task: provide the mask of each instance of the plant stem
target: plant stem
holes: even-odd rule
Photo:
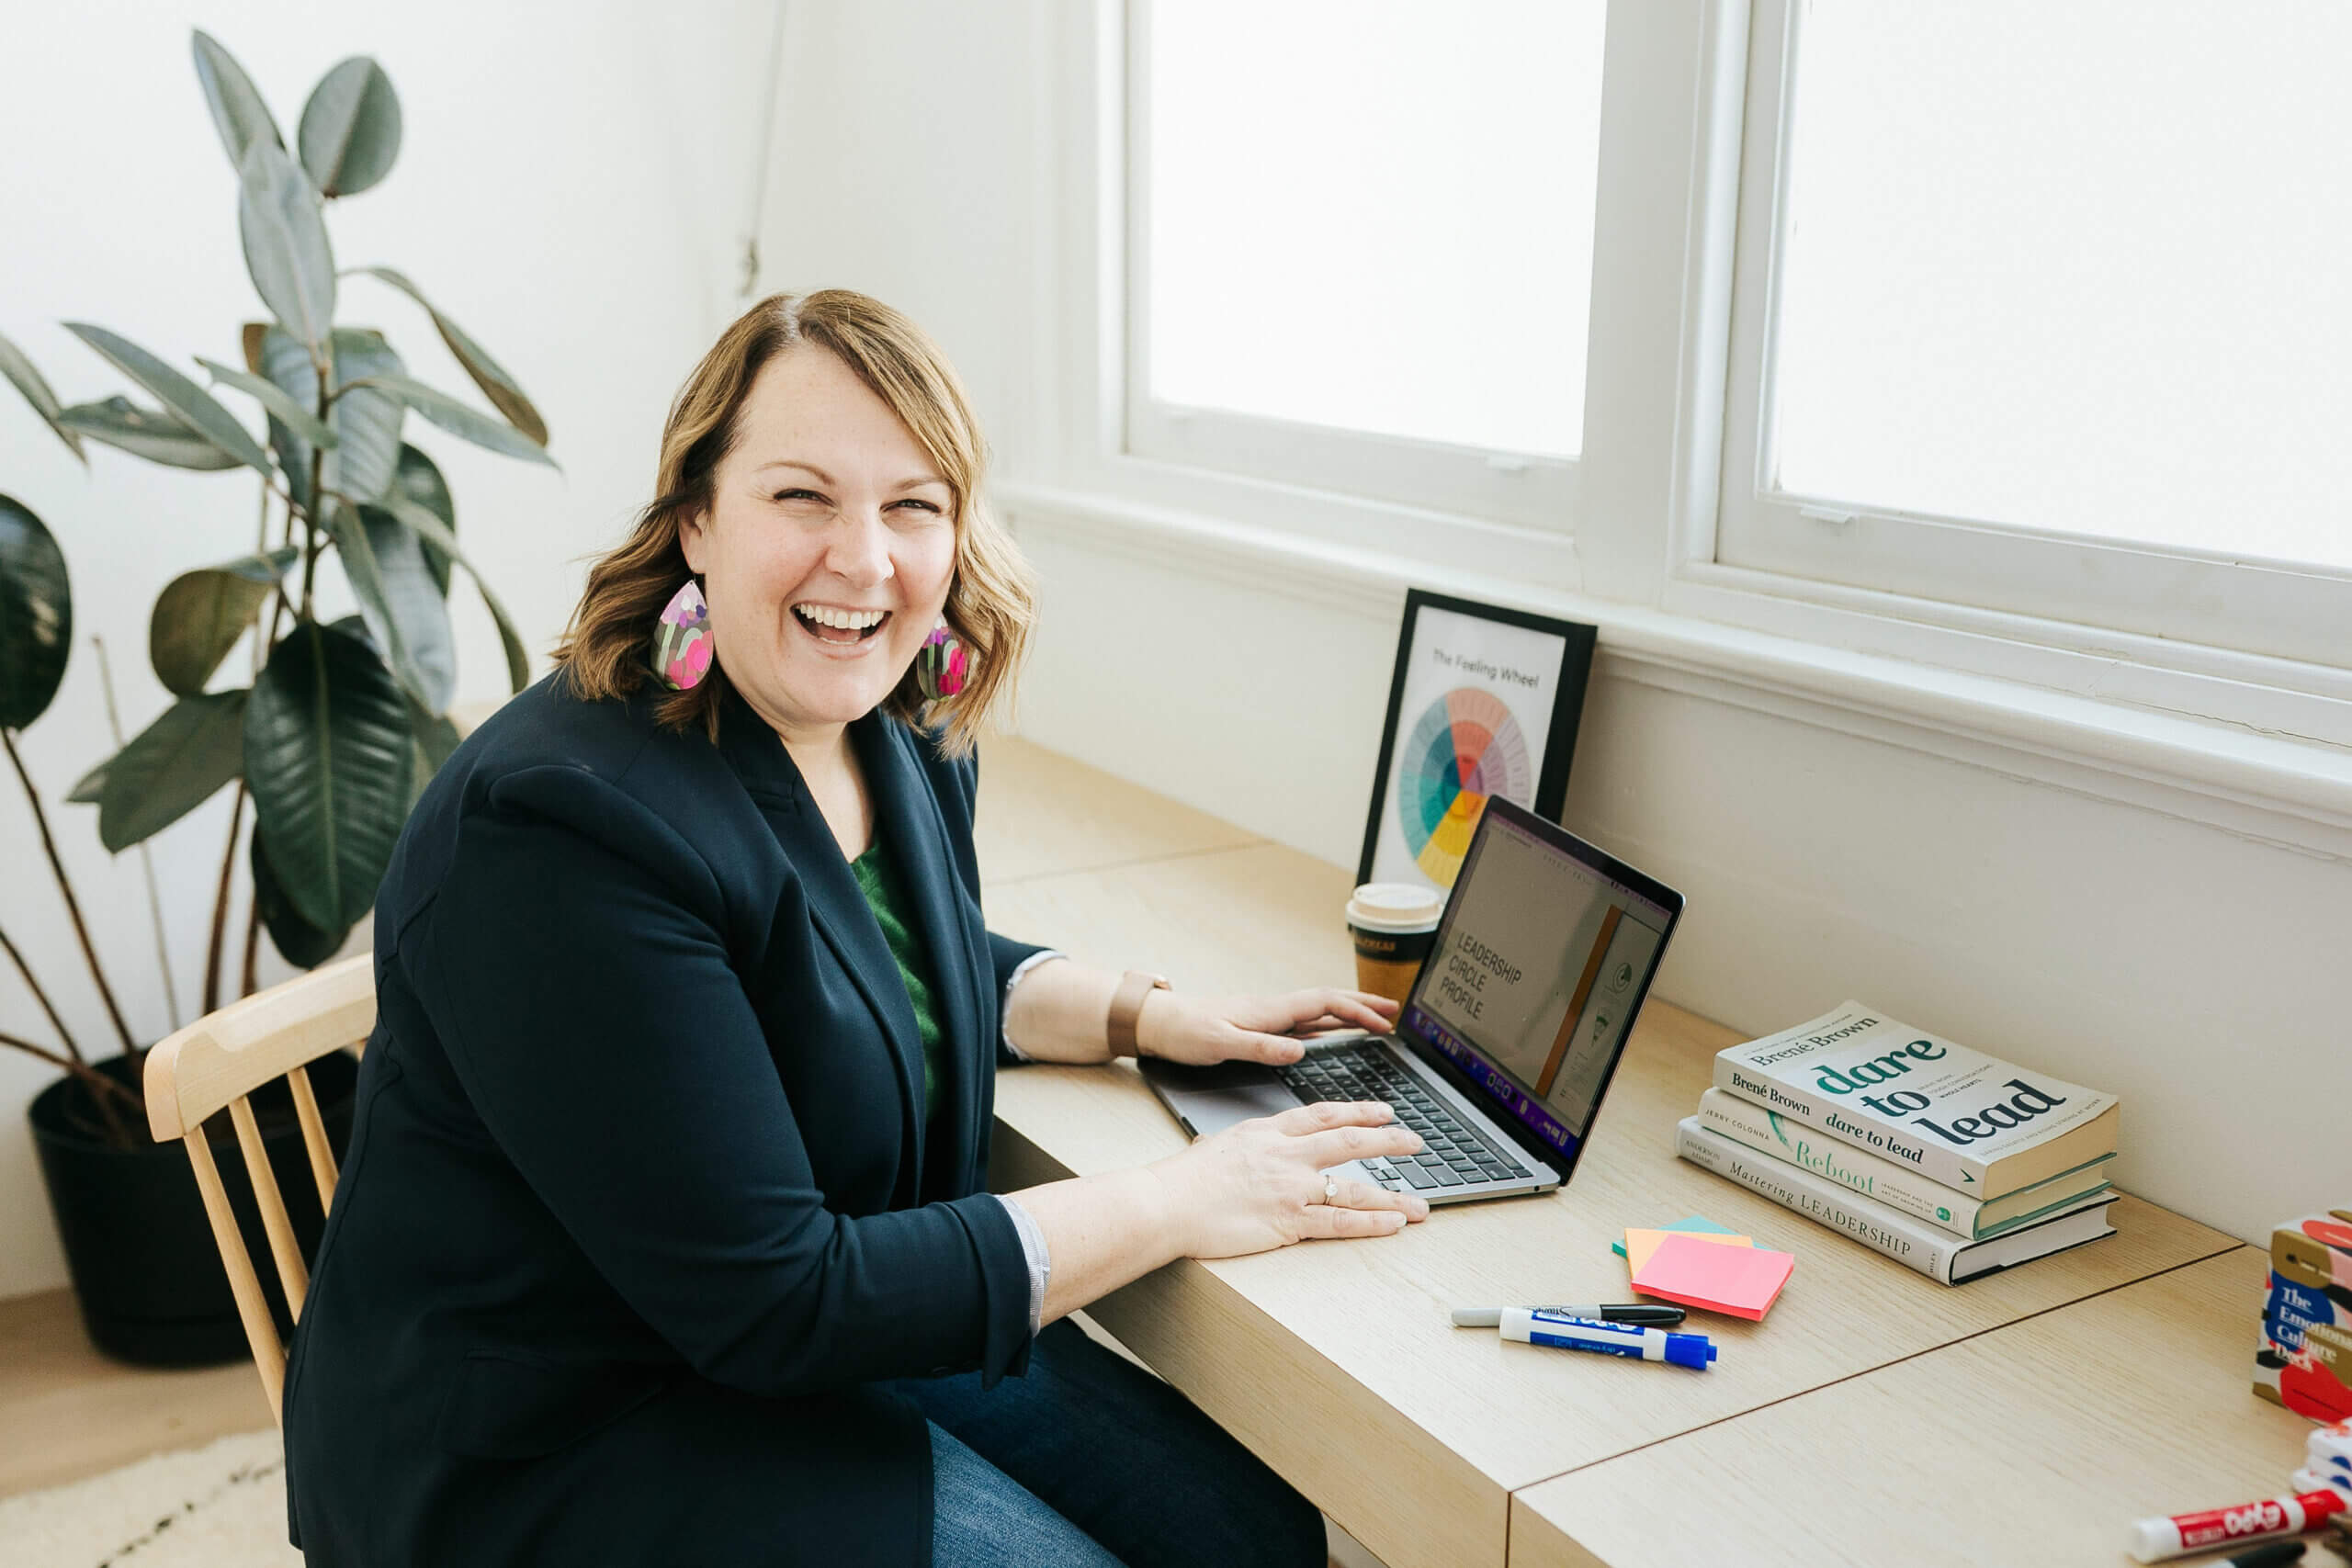
[[[57,850],[37,792],[15,746],[12,732],[0,728],[0,748],[4,748],[30,802],[39,832],[96,985],[121,1040],[126,1054],[136,1057],[139,1050],[102,969],[79,906]]]
[[[233,872],[247,789],[245,780],[241,776],[232,804],[231,825],[217,888],[204,976],[203,1010],[208,1015],[220,1006],[220,968],[222,956]]]
[[[273,604],[266,636],[256,645],[254,675],[257,681],[277,639],[282,618],[291,605],[281,585]],[[261,630],[258,618],[256,622],[256,632]]]
[[[255,886],[248,909],[248,920],[244,938],[241,980],[241,996],[249,997],[258,990],[257,969],[258,940],[261,924],[258,905],[258,890]]]
[[[67,1049],[75,1064],[86,1066],[86,1060],[74,1039],[13,942],[0,930],[0,949],[5,951]]]
[[[253,678],[257,680],[265,664],[269,649],[275,639],[278,615],[287,604],[288,598],[282,575],[275,582],[271,615],[266,626],[258,614],[254,619],[252,666]],[[287,506],[286,542],[290,542],[293,516],[290,494],[275,490],[266,477],[262,482],[262,494],[255,554],[263,557],[268,554],[270,499],[273,494],[280,495]]]
[[[322,512],[323,449],[313,445],[311,455],[310,511],[303,518],[307,536],[300,615],[305,619],[312,615],[312,590],[317,562],[322,548],[322,535],[312,520]],[[321,365],[318,377],[320,393],[317,418],[322,425],[330,422],[333,393],[330,389],[331,374],[326,365]]]
[[[304,534],[304,560],[300,604],[297,613],[300,618],[310,619],[313,615],[313,587],[317,563],[323,548],[323,534],[306,517],[303,521]]]
[[[149,904],[171,1028],[176,1029],[185,1021],[176,990],[163,908],[149,841],[142,840],[138,846]],[[102,692],[113,740],[119,753],[125,744],[109,666],[102,637],[91,637],[98,662]]]
[[[257,616],[253,658],[253,676],[256,683],[278,638],[281,623],[291,605],[281,579],[274,597],[266,628]],[[257,942],[260,924],[257,886],[251,887],[240,977],[240,996],[251,996],[257,988]],[[232,813],[232,829],[216,905],[212,958],[208,966],[208,981],[217,973],[222,931],[220,922],[226,912],[235,846],[235,826]],[[292,540],[297,513],[288,496],[286,507],[284,542]],[[265,498],[261,547],[266,552],[267,504]],[[247,787],[242,776],[239,784],[240,806]],[[253,832],[258,833],[258,806]]]
[[[277,639],[282,617],[291,606],[282,577],[277,584],[266,631],[257,615],[255,622],[255,640],[253,652],[253,679],[256,683]],[[296,514],[289,499],[288,504],[283,543],[291,544]]]
[[[22,1050],[61,1067],[84,1084],[107,1123],[110,1137],[120,1146],[133,1146],[134,1141],[114,1103],[118,1099],[134,1114],[144,1118],[144,1102],[110,1078],[85,1065],[12,1035],[0,1032],[0,1044]]]
[[[247,788],[242,775],[217,897],[211,942],[207,964],[208,1012],[217,994],[219,966],[231,888],[240,813]],[[266,625],[256,615],[252,659],[253,679],[256,684],[277,641],[282,619],[290,605],[282,578],[277,586]],[[240,996],[250,996],[257,987],[255,981],[259,919],[257,886],[249,906],[241,971]],[[289,495],[275,490],[265,481],[255,553],[267,553],[269,495],[277,493],[286,503],[285,539],[290,543],[297,514]]]

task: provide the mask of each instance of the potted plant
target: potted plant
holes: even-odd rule
[[[99,839],[113,852],[145,841],[226,787],[235,789],[204,970],[204,1010],[220,1005],[237,861],[250,882],[239,995],[254,989],[259,931],[297,967],[324,963],[369,908],[409,807],[458,737],[446,712],[455,692],[455,646],[447,604],[452,564],[465,568],[449,488],[430,457],[401,438],[410,412],[481,446],[550,466],[544,422],[509,373],[390,267],[335,268],[324,209],[383,180],[401,145],[401,110],[389,78],[371,58],[344,60],[310,94],[291,151],[250,78],[201,30],[193,39],[197,76],[236,176],[240,230],[248,274],[271,319],[243,327],[239,367],[197,356],[209,380],[259,404],[265,437],[180,368],[100,326],[66,326],[147,395],[63,406],[25,355],[0,338],[0,371],[85,465],[87,440],[190,472],[254,472],[262,491],[260,532],[253,553],[181,574],[159,594],[151,620],[150,659],[174,705],[77,784],[67,799],[96,807]],[[105,1061],[87,1057],[16,943],[0,931],[0,953],[19,974],[58,1040],[52,1048],[10,1027],[0,1043],[44,1057],[66,1072],[30,1108],[34,1136],[85,1321],[99,1346],[130,1359],[183,1364],[243,1355],[243,1338],[183,1151],[151,1143],[141,1095],[143,1049],[124,1021],[14,737],[51,706],[72,649],[72,599],[62,550],[30,509],[0,495],[0,743],[28,804],[65,911],[123,1052]],[[417,303],[497,415],[416,381],[379,331],[336,324],[342,281],[364,274]],[[255,1102],[307,1250],[323,1219],[298,1196],[310,1189],[289,1107],[273,1130],[266,1099]],[[351,1066],[338,1056],[313,1073],[332,1128],[347,1124]],[[501,637],[513,689],[527,681],[527,657],[506,613],[475,576]],[[320,570],[340,570],[360,614],[330,623],[315,607]],[[222,664],[251,637],[247,682],[221,683]],[[234,1197],[243,1160],[218,1160]],[[248,1247],[265,1256],[255,1218]]]

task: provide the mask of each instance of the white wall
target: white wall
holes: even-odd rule
[[[416,3],[391,10],[228,0],[203,8],[114,0],[13,21],[1,68],[1,323],[72,400],[120,389],[120,379],[54,323],[95,320],[170,356],[234,357],[236,323],[258,313],[237,256],[232,186],[187,64],[187,28],[198,19],[240,55],[288,127],[318,73],[348,52],[375,52],[403,94],[408,140],[392,179],[332,214],[340,261],[402,266],[513,368],[549,418],[561,478],[417,431],[458,491],[461,533],[538,650],[559,631],[590,554],[644,501],[665,400],[735,304],[734,239],[772,15],[754,0],[678,6]],[[1664,996],[1752,1032],[1785,1025],[1858,990],[1896,1013],[2123,1094],[2127,1185],[2239,1235],[2352,1197],[2352,1141],[2342,1134],[2347,863],[2047,783],[2048,770],[1723,679],[1690,679],[1604,637],[1566,820],[1686,891],[1691,909],[1660,985]],[[1053,181],[1059,123],[1046,78],[1080,7],[1057,0],[840,0],[791,7],[763,287],[856,287],[909,310],[956,358],[997,447],[1001,478],[1057,481],[1051,412],[1069,264],[1045,239],[1075,193]],[[1345,572],[1288,570],[1275,557],[1190,550],[1083,516],[1021,520],[1046,605],[1022,723],[1032,737],[1338,863],[1351,864],[1362,825],[1402,591]],[[78,637],[106,636],[130,728],[165,705],[142,657],[148,609],[170,576],[251,547],[254,489],[235,475],[182,475],[97,448],[86,475],[29,413],[0,396],[0,484],[51,524],[75,574]],[[111,749],[85,639],[55,707],[23,742],[134,1028],[150,1036],[167,1025],[135,856],[110,861],[64,788]],[[86,1046],[111,1049],[20,802],[0,778],[0,919],[38,966]],[[0,1052],[0,1296],[56,1285],[64,1277],[17,1107],[51,1077],[39,1065]],[[226,795],[155,841],[184,1006],[192,1006]],[[414,308],[364,281],[344,319],[380,323],[426,379],[471,394]],[[500,666],[487,617],[458,590],[462,698],[496,695]],[[1616,485],[1600,526],[1647,526],[1665,480]],[[49,1038],[22,987],[0,974],[0,1031]],[[1148,644],[1183,651],[1159,667],[1133,655]]]
[[[1656,987],[1662,998],[1754,1034],[1787,1026],[1856,993],[1904,1018],[2124,1097],[2123,1186],[2249,1240],[2283,1217],[2344,1204],[2352,1190],[2352,1145],[2342,1122],[2352,975],[2346,953],[2352,867],[1885,740],[1856,737],[1831,721],[1758,710],[1733,693],[1691,694],[1647,665],[1603,651],[1589,697],[1564,822],[1686,894],[1689,909]],[[1045,632],[1024,691],[1023,734],[1328,860],[1355,864],[1402,605],[1272,580],[1250,588],[1230,572],[1191,571],[1028,525],[1022,538],[1045,579]],[[1163,682],[1102,649],[1143,646],[1184,650]]]
[[[1896,1015],[2123,1096],[2125,1186],[2224,1229],[2256,1238],[2277,1218],[2352,1201],[2352,1139],[2344,1132],[2345,1021],[2352,1016],[2352,863],[2171,811],[2112,798],[2098,768],[1780,691],[1732,671],[1692,675],[1605,629],[1566,814],[1567,823],[1685,891],[1690,911],[1658,986],[1664,997],[1752,1033],[1786,1026],[1858,992]],[[965,7],[889,0],[831,10],[800,39],[829,69],[785,110],[765,254],[771,287],[859,286],[905,309],[939,336],[972,384],[1003,459],[1000,478],[1066,486],[1051,412],[1064,295],[1082,280],[1046,237],[1087,192],[1054,183],[1062,144],[1091,130],[1056,115],[1050,62],[1084,68],[1083,6],[1050,3]],[[1331,570],[1277,549],[1186,547],[1182,531],[1140,527],[1080,501],[1016,519],[1043,581],[1045,621],[1024,690],[1023,733],[1335,863],[1354,864],[1408,569]],[[1595,529],[1662,539],[1672,459],[1659,444],[1632,463],[1594,458]],[[1591,588],[1657,601],[1657,581],[1596,570]],[[1677,366],[1662,357],[1623,376],[1670,396]],[[1606,626],[1627,618],[1623,605],[1585,601]]]
[[[1,324],[69,402],[131,389],[56,323],[82,320],[112,328],[198,377],[190,355],[238,364],[238,324],[263,313],[243,273],[234,187],[189,62],[189,28],[200,24],[243,62],[290,139],[312,83],[347,54],[375,54],[401,95],[406,128],[399,162],[384,185],[333,206],[329,220],[339,266],[384,263],[404,271],[514,372],[546,416],[561,475],[485,454],[411,419],[409,437],[441,463],[458,500],[459,535],[540,656],[569,615],[587,555],[610,543],[650,493],[662,416],[683,375],[735,309],[736,254],[774,26],[766,0],[693,0],[655,8],[618,0],[412,0],[388,6],[301,4],[295,0],[91,0],[12,13],[0,59]],[[174,575],[253,548],[257,493],[252,475],[168,471],[94,444],[86,473],[10,390],[0,390],[0,488],[32,508],[61,539],[74,585],[76,648],[57,703],[20,742],[132,1029],[152,1039],[171,1026],[135,853],[111,861],[96,841],[94,808],[62,804],[74,780],[112,750],[87,637],[104,636],[130,732],[168,705],[145,660],[145,626],[155,594]],[[0,776],[0,919],[94,1055],[118,1049],[74,945],[15,779]],[[54,1074],[18,1053],[0,1050],[0,1297],[62,1284],[63,1269],[20,1110]],[[153,841],[183,1013],[192,1012],[230,800],[228,791]],[[365,278],[346,282],[340,321],[382,327],[421,378],[480,401],[419,310]],[[503,669],[489,617],[462,585],[456,592],[462,701],[501,694]],[[53,1044],[53,1036],[13,972],[0,969],[0,1030]]]
[[[855,0],[787,4],[775,139],[764,206],[762,289],[803,292],[835,287],[857,289],[907,311],[940,342],[956,367],[1003,468],[1037,417],[1027,412],[1047,369],[1024,295],[1042,262],[1032,236],[1039,109],[1030,53],[1041,33],[1032,0]]]

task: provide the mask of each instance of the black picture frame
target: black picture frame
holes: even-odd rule
[[[1563,809],[1597,637],[1596,626],[1516,609],[1468,601],[1414,587],[1408,591],[1356,880],[1360,884],[1372,880],[1408,677],[1412,669],[1421,610],[1430,608],[1559,637],[1562,643],[1556,684],[1532,801],[1523,804],[1546,820],[1556,824]]]

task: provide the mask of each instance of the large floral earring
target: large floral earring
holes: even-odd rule
[[[673,691],[692,690],[708,674],[714,650],[707,603],[697,582],[689,577],[659,616],[650,656],[651,670]]]
[[[944,621],[928,634],[916,655],[916,669],[919,684],[927,700],[936,703],[949,701],[963,691],[967,682],[971,660],[966,648]]]

